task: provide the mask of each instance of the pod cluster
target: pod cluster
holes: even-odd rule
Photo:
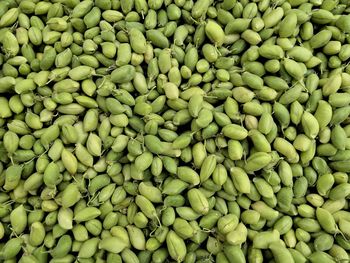
[[[350,159],[350,2],[346,0],[155,0],[1,0],[0,8],[0,261],[6,263],[84,263],[213,262],[224,263],[301,262],[322,263],[349,262],[350,242],[349,182]]]

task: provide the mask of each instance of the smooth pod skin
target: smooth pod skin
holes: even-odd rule
[[[111,78],[112,82],[119,83],[124,83],[129,81],[133,79],[135,75],[135,70],[133,66],[129,65],[125,65],[114,71],[113,72],[111,76]]]
[[[224,253],[226,257],[230,259],[229,263],[230,262],[245,262],[245,258],[243,252],[240,247],[241,246],[235,245],[227,245],[225,246],[224,247]]]
[[[245,128],[235,124],[229,124],[224,127],[222,131],[224,135],[232,139],[239,140],[241,140],[247,137],[248,135],[248,133],[246,129]]]
[[[304,112],[304,113],[301,120],[302,125],[306,135],[313,139],[318,135],[319,131],[319,125],[316,118],[311,114],[307,112]]]
[[[295,163],[298,162],[299,158],[299,156],[294,147],[289,142],[282,138],[276,138],[273,145],[276,150],[282,154],[286,156],[291,163]]]
[[[98,247],[99,249],[103,249],[109,252],[115,253],[119,253],[124,249],[128,246],[127,245],[124,241],[117,237],[113,236],[109,237],[107,237],[103,239],[99,242]]]
[[[288,250],[288,249],[282,246],[278,243],[271,243],[269,246],[269,248],[272,252],[276,261],[279,262],[294,262],[294,260],[291,254]]]
[[[238,224],[238,219],[236,215],[232,214],[229,214],[224,216],[219,219],[217,225],[219,230],[222,234],[226,234],[234,230]]]
[[[191,12],[192,16],[196,19],[201,17],[202,15],[206,13],[210,3],[210,1],[206,0],[201,0],[195,3]]]
[[[331,234],[333,234],[337,232],[337,229],[335,221],[331,213],[326,210],[322,208],[317,208],[316,213],[316,217],[318,220],[322,228],[327,232]]]
[[[253,240],[253,247],[255,248],[264,249],[268,248],[271,243],[278,241],[279,237],[279,232],[276,230],[272,230],[274,231],[270,231],[262,232],[256,235]]]
[[[142,54],[146,52],[146,39],[142,32],[135,28],[132,28],[129,32],[130,42],[132,49],[136,52]]]
[[[209,205],[208,201],[203,194],[199,189],[191,189],[188,193],[189,202],[190,202],[192,208],[197,212],[201,214],[207,214],[209,210]]]
[[[175,232],[171,230],[167,235],[166,240],[166,242],[171,258],[175,260],[180,262],[185,258],[187,250],[184,242]]]
[[[242,193],[250,193],[250,185],[249,178],[247,174],[242,168],[236,167],[232,167],[230,170],[230,174],[232,178],[234,184],[238,191]]]
[[[19,234],[23,232],[27,225],[27,215],[25,209],[23,205],[21,205],[16,208],[10,213],[10,221],[14,231],[17,234]]]
[[[212,174],[213,173],[217,162],[216,159],[215,155],[209,155],[203,160],[203,164],[202,164],[199,176],[200,176],[200,181],[203,182],[207,180]]]
[[[205,27],[205,31],[207,36],[216,46],[220,46],[223,44],[225,36],[225,34],[223,30],[220,25],[215,22],[211,20],[209,20],[206,25]]]
[[[261,169],[271,162],[271,155],[267,154],[269,153],[262,152],[258,152],[253,155],[250,156],[247,160],[247,162],[244,168],[247,172],[253,172]]]
[[[14,257],[20,252],[21,248],[21,246],[24,241],[22,238],[13,238],[6,242],[6,243],[3,248],[3,258],[6,259],[10,259]]]

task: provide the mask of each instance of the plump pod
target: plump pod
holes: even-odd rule
[[[120,238],[115,236],[112,236],[104,238],[99,242],[98,247],[99,249],[103,249],[109,252],[115,253],[119,253],[124,250],[127,246],[127,244]]]
[[[272,252],[274,256],[274,259],[278,262],[294,262],[294,260],[291,253],[288,250],[288,249],[280,245],[281,244],[277,242],[275,243],[271,243],[269,246],[269,248]]]
[[[173,259],[179,262],[183,261],[184,257],[185,258],[187,251],[184,241],[177,235],[174,231],[170,230],[167,235],[166,239],[166,243],[168,248],[169,253],[172,259]]]
[[[299,160],[299,156],[293,145],[286,140],[282,138],[278,137],[279,138],[276,138],[273,144],[274,149],[282,154],[287,157],[287,160],[292,163],[297,163]]]
[[[217,46],[222,46],[223,42],[224,44],[225,34],[221,26],[214,21],[213,20],[209,20],[206,25],[205,27],[205,31],[207,36],[211,41],[213,43]]]
[[[114,70],[111,75],[111,81],[115,83],[119,83],[119,84],[128,82],[132,80],[135,76],[135,69],[133,66],[129,65],[123,65],[125,66],[121,66],[121,67]]]
[[[207,214],[209,210],[209,205],[208,201],[202,192],[198,189],[192,189],[188,191],[188,197],[191,207],[197,212],[201,214]]]

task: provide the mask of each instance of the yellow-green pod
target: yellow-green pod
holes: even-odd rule
[[[114,23],[119,21],[123,19],[124,15],[120,11],[107,9],[108,10],[103,11],[102,14],[102,18],[105,20],[110,23]]]
[[[346,140],[347,136],[345,130],[339,125],[337,125],[332,129],[331,134],[331,141],[333,145],[334,146],[339,150],[345,150],[346,144]]]
[[[265,58],[270,59],[280,59],[284,57],[284,52],[282,48],[280,46],[276,45],[264,44],[265,45],[261,45],[258,50],[260,55]]]
[[[34,222],[30,227],[29,241],[32,246],[40,246],[43,242],[46,234],[44,226],[41,222]]]
[[[79,250],[78,257],[82,259],[90,258],[94,256],[98,248],[98,245],[100,241],[98,238],[95,237],[84,241],[81,246]]]
[[[342,78],[340,74],[336,74],[336,75],[331,76],[327,81],[322,87],[322,93],[324,96],[328,96],[334,94],[339,90],[341,86]]]
[[[160,190],[149,182],[142,182],[141,184],[140,182],[138,189],[141,195],[142,195],[152,202],[154,203],[158,203],[162,202],[162,194]]]
[[[201,94],[195,94],[190,98],[188,106],[189,112],[190,113],[192,117],[197,117],[202,107],[203,97]]]
[[[277,137],[274,141],[273,145],[274,149],[283,155],[286,156],[288,161],[292,163],[297,163],[299,160],[299,156],[292,144],[283,138]]]
[[[44,132],[40,138],[40,140],[43,146],[47,149],[49,148],[49,144],[54,141],[54,140],[58,138],[60,130],[58,126],[59,125],[53,125],[43,131]]]
[[[131,48],[137,53],[142,54],[146,53],[146,39],[142,32],[136,28],[132,28],[128,33],[129,33],[129,37]]]
[[[228,177],[226,168],[221,164],[217,164],[217,165],[213,173],[213,179],[214,183],[218,185],[222,185],[226,182]]]
[[[87,96],[81,95],[79,95],[74,98],[78,103],[78,104],[87,108],[97,108],[98,106],[97,102],[93,99]]]
[[[32,79],[23,79],[16,83],[15,88],[14,88],[17,94],[20,94],[25,93],[31,91],[33,91],[36,87],[36,85]]]
[[[301,119],[304,111],[303,106],[297,101],[295,101],[291,104],[290,109],[290,117],[292,122],[297,125],[301,122]]]
[[[263,15],[262,19],[263,18],[265,26],[265,28],[269,28],[274,26],[278,24],[281,20],[283,18],[284,12],[283,8],[282,7],[278,7],[268,12],[267,12]]]
[[[171,51],[167,49],[164,49],[159,53],[158,58],[158,65],[161,73],[165,74],[168,73],[172,66],[171,63]]]
[[[5,172],[5,178],[3,188],[7,191],[14,190],[20,183],[20,179],[23,172],[23,167],[19,165],[15,164],[8,167]]]
[[[78,143],[76,145],[75,154],[78,160],[83,164],[89,167],[92,167],[94,162],[93,157],[89,152],[82,144]]]
[[[260,232],[257,234],[255,236],[253,240],[253,246],[254,248],[263,249],[267,249],[271,243],[276,242],[279,240],[280,236],[279,232],[277,230],[274,230],[270,231],[266,231]]]
[[[262,134],[266,135],[270,133],[273,127],[274,122],[271,114],[267,112],[264,112],[261,116],[258,123],[258,129]]]
[[[224,247],[224,253],[226,257],[227,258],[228,258],[233,262],[242,263],[246,262],[246,261],[242,248],[241,249],[240,245],[232,245],[226,244]]]
[[[167,235],[166,240],[167,247],[171,258],[179,262],[183,261],[186,255],[187,251],[185,244],[185,243],[182,238],[179,237],[174,231],[170,230]]]
[[[326,29],[319,31],[318,33],[313,36],[312,37],[310,40],[310,47],[314,49],[322,47],[326,45],[330,40],[332,36],[332,35],[331,31],[330,31]]]
[[[96,7],[93,7],[84,17],[83,19],[84,23],[85,24],[87,28],[92,28],[98,25],[100,21],[101,17],[101,12],[100,8]]]
[[[178,99],[179,97],[179,90],[177,86],[174,83],[168,82],[164,84],[163,87],[165,94],[168,99]]]
[[[199,176],[196,171],[188,167],[182,166],[181,166],[177,168],[177,174],[180,179],[184,181],[193,185],[198,185],[200,182]]]
[[[293,146],[298,150],[304,152],[308,150],[311,146],[312,140],[305,135],[303,134],[298,134],[293,142]]]
[[[61,154],[61,158],[64,166],[70,174],[75,174],[77,170],[77,160],[75,156],[68,150],[67,149],[63,149]]]
[[[141,195],[137,195],[135,201],[137,205],[146,216],[151,219],[156,219],[158,218],[157,213],[153,204],[145,197]]]
[[[17,134],[9,130],[3,136],[3,142],[5,150],[10,154],[13,154],[17,149],[19,145],[19,138]]]
[[[271,161],[272,158],[271,155],[265,152],[257,152],[249,156],[244,167],[244,168],[248,173],[256,171],[261,169],[268,165]]]
[[[86,207],[81,210],[80,210],[74,214],[74,218],[73,219],[77,222],[83,222],[91,220],[97,217],[101,214],[101,211],[95,207]]]
[[[94,133],[90,133],[89,137],[88,135],[87,144],[86,142],[87,149],[91,155],[96,156],[101,156],[102,150],[102,142],[100,138]]]
[[[196,2],[195,3],[191,11],[191,14],[193,18],[197,19],[201,17],[207,12],[210,2],[209,0],[200,0]]]
[[[192,149],[192,154],[195,166],[199,168],[203,165],[202,164],[206,158],[207,156],[207,152],[204,144],[200,142],[199,142],[195,144]]]
[[[237,226],[233,231],[229,232],[226,236],[226,240],[228,244],[232,245],[236,245],[238,246],[246,242],[248,233],[247,227],[241,222]],[[257,211],[251,210],[255,215],[258,215]],[[247,209],[246,211],[248,211]]]
[[[23,205],[19,205],[19,206],[12,210],[10,214],[10,221],[13,231],[18,235],[22,233],[24,233],[23,232],[27,226],[27,214],[25,209]]]
[[[248,29],[241,34],[241,37],[247,42],[252,45],[256,45],[260,43],[262,40],[260,34],[252,30]]]
[[[242,168],[236,167],[232,167],[230,170],[230,174],[235,187],[240,193],[244,193],[249,194],[250,192],[250,182],[249,178],[247,174]]]
[[[216,61],[218,58],[218,54],[216,50],[214,45],[208,44],[204,44],[202,48],[203,55],[206,60],[211,63]]]
[[[100,44],[102,48],[102,52],[107,58],[111,58],[111,59],[115,57],[117,50],[116,45],[114,43],[108,42],[104,42]]]
[[[153,29],[149,29],[151,30],[146,31],[146,36],[147,40],[151,41],[153,45],[154,45],[157,47],[164,48],[168,48],[169,46],[169,41],[160,30]],[[148,16],[150,13],[149,11]]]
[[[143,250],[145,249],[145,245],[146,243],[144,234],[141,229],[131,225],[130,225],[126,227],[126,228],[128,232],[131,244],[133,247],[139,250]]]
[[[46,166],[43,177],[43,181],[46,186],[50,187],[54,187],[59,184],[62,180],[62,175],[60,174],[59,167],[55,162],[51,162]]]
[[[321,226],[326,232],[331,234],[335,234],[338,230],[337,226],[332,214],[328,211],[325,209],[318,207],[317,206],[316,213],[316,217],[318,221]]]
[[[271,250],[275,260],[277,261],[275,262],[284,262],[293,263],[294,261],[292,255],[287,248],[282,245],[281,244],[279,241],[270,243],[269,248]]]
[[[191,207],[197,212],[201,214],[207,214],[209,211],[209,204],[207,199],[202,192],[198,189],[194,189],[196,188],[189,190],[187,194]]]
[[[285,58],[283,62],[283,64],[287,73],[295,79],[297,80],[301,80],[305,74],[304,69],[302,66],[295,61],[291,59],[287,58]]]
[[[5,244],[2,249],[2,258],[4,258],[4,260],[9,260],[15,258],[22,248],[22,245],[24,241],[22,237],[16,237],[8,240]]]
[[[38,72],[38,73],[34,75],[33,80],[37,86],[38,85],[40,87],[44,87],[47,83],[49,81],[49,77],[50,73],[49,71],[42,71]]]
[[[301,123],[305,134],[312,139],[316,138],[316,137],[318,134],[320,129],[319,124],[317,120],[314,115],[313,116],[310,112],[304,111],[304,112],[301,119]]]
[[[249,138],[251,139],[254,145],[254,147],[258,150],[256,151],[267,152],[271,152],[271,147],[265,136],[260,132],[260,131],[252,129],[254,130],[250,130],[248,133]]]
[[[81,65],[83,66],[78,66],[72,69],[68,72],[68,75],[72,80],[79,81],[90,78],[94,73],[95,72],[94,69],[88,66]]]
[[[304,47],[298,46],[294,46],[294,47],[288,50],[287,55],[291,58],[299,62],[304,62],[304,63],[310,60],[313,56],[312,51]]]
[[[243,155],[244,150],[241,143],[237,140],[229,140],[228,143],[228,154],[230,159],[233,160],[242,160],[240,159],[244,156]]]
[[[136,70],[135,72],[135,67],[134,67],[130,65],[124,65],[114,70],[111,74],[111,81],[115,83],[119,83],[119,84],[128,82],[132,80],[135,76]]]
[[[55,48],[49,48],[45,49],[42,59],[40,61],[40,69],[43,70],[48,70],[54,65],[57,54]]]
[[[207,180],[212,174],[215,169],[217,163],[216,158],[216,156],[212,154],[212,155],[207,156],[203,161],[203,163],[200,170],[200,181],[203,182]]]
[[[223,234],[227,234],[232,231],[236,228],[239,222],[239,221],[236,215],[232,214],[227,214],[219,219],[217,225],[219,232]]]
[[[72,11],[72,17],[77,18],[82,17],[88,13],[91,9],[93,5],[93,1],[89,0],[86,0],[79,3],[77,3],[74,7],[73,5],[74,9]]]
[[[248,131],[243,127],[239,125],[235,124],[227,124],[222,130],[223,134],[227,137],[231,139],[237,140],[241,140],[245,139],[248,135]]]
[[[11,26],[17,19],[20,11],[19,8],[18,8],[12,7],[14,8],[9,9],[6,13],[1,16],[0,21],[0,28],[5,27]]]
[[[211,41],[213,43],[217,46],[219,47],[223,45],[225,37],[225,34],[221,26],[214,21],[213,20],[209,20],[206,25],[205,28],[205,30],[206,34]]]
[[[8,76],[3,76],[0,80],[0,93],[2,93],[6,92],[10,90],[14,87],[16,83],[16,79],[14,77]]]
[[[293,34],[297,25],[297,15],[294,13],[288,13],[280,23],[279,26],[279,33],[280,37],[291,37]]]
[[[81,196],[80,192],[77,185],[73,183],[71,184],[69,184],[65,189],[62,194],[62,201],[61,199],[62,205],[63,207],[67,208],[72,206],[80,200]]]

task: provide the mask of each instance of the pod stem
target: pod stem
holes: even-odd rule
[[[91,196],[91,199],[90,197],[87,203],[87,207],[88,206],[96,200],[100,194],[100,192],[96,193],[92,195],[94,196]],[[101,204],[99,201],[98,204]]]
[[[350,239],[348,239],[346,235],[339,229],[337,223],[336,226],[336,233],[333,235],[335,236],[339,233],[348,243],[350,240]]]
[[[15,165],[13,158],[13,157],[12,153],[9,157],[10,160],[12,165]]]

